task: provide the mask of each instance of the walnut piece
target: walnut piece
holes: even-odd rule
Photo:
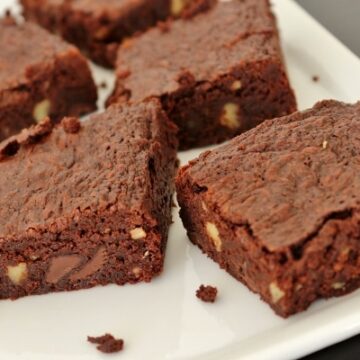
[[[224,126],[232,130],[234,130],[240,127],[239,114],[239,105],[234,103],[226,103],[223,109],[223,113],[220,118],[220,123]]]
[[[222,241],[220,237],[219,232],[215,224],[210,222],[207,222],[206,225],[206,231],[208,235],[212,240],[215,246],[217,252],[221,252],[222,250]]]
[[[139,228],[132,229],[130,232],[131,238],[134,240],[138,240],[146,237],[147,234],[146,233],[143,228],[139,227]]]
[[[40,122],[50,114],[51,104],[50,100],[46,99],[45,99],[35,105],[33,111],[33,116],[34,120],[38,123]]]
[[[24,281],[26,280],[28,275],[27,264],[23,262],[13,266],[7,266],[7,275],[13,284],[18,285],[19,285]]]
[[[236,80],[232,83],[231,88],[231,90],[236,91],[241,89],[242,85],[241,81],[240,80]]]
[[[141,275],[141,271],[142,272],[140,267],[134,267],[132,270],[133,274],[137,277],[139,277]]]
[[[332,288],[335,290],[339,290],[343,288],[344,288],[345,284],[346,283],[340,282],[336,282],[332,284]]]
[[[171,0],[171,14],[174,16],[179,16],[187,4],[187,0]]]
[[[285,295],[285,292],[279,288],[279,287],[276,282],[272,282],[269,286],[269,289],[272,300],[273,303],[275,304],[281,300]]]

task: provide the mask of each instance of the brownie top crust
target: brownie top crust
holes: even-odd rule
[[[11,18],[0,19],[0,91],[23,86],[32,81],[41,71],[53,66],[59,58],[68,54],[72,55],[79,53],[76,48],[66,43],[59,38],[49,33],[38,26],[31,23],[18,24]]]
[[[215,210],[223,220],[230,225],[245,226],[257,241],[271,251],[280,250],[307,240],[319,233],[326,222],[332,219],[351,217],[352,212],[360,209],[360,102],[354,105],[349,105],[334,101],[324,101],[315,105],[313,109],[268,121],[213,151],[206,152],[181,170],[187,177],[195,192],[203,192],[208,207]]]
[[[170,144],[169,138],[175,131],[174,127],[167,119],[156,100],[128,107],[112,106],[105,113],[94,115],[80,126],[75,126],[76,118],[65,118],[62,123],[51,131],[45,122],[29,130],[0,144],[1,159],[0,166],[0,239],[31,229],[54,225],[60,228],[80,212],[87,211],[100,212],[113,206],[119,211],[146,216],[146,211],[150,209],[153,200],[150,194],[151,181],[149,171],[152,156],[160,143]]]
[[[137,100],[152,96],[159,96],[177,91],[184,83],[210,81],[230,72],[240,65],[247,62],[265,61],[271,59],[281,63],[281,57],[275,20],[267,0],[238,0],[217,3],[209,10],[192,18],[169,22],[149,30],[142,36],[125,42],[119,49],[117,64],[117,74],[123,86],[131,92],[131,99]]]

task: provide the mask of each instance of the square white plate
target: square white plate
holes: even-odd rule
[[[276,316],[265,303],[226,273],[189,243],[176,211],[175,220],[170,233],[164,273],[150,284],[131,285],[122,287],[112,286],[70,293],[53,294],[0,302],[0,360],[52,360],[71,359],[75,360],[116,358],[100,354],[86,340],[87,335],[101,335],[108,332],[125,339],[125,351],[119,355],[119,359],[175,360],[186,359],[200,360],[271,359],[279,360],[299,357],[360,332],[360,291],[355,292],[345,297],[315,303],[308,311],[285,320]],[[274,8],[280,25],[284,50],[292,84],[296,91],[299,107],[303,109],[324,98],[333,98],[349,102],[360,100],[360,61],[347,49],[291,0],[274,0]],[[203,283],[218,286],[220,299],[214,304],[204,304],[196,299],[195,290]],[[111,72],[94,67],[94,73],[98,82],[105,78],[110,85],[114,80]],[[1,0],[0,12],[9,7],[16,10],[16,0]],[[198,155],[200,151],[190,151],[179,154],[183,163]],[[318,82],[311,81],[314,74],[320,78]],[[106,97],[106,91],[102,91],[101,102]]]

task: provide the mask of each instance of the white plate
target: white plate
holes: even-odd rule
[[[71,359],[76,360],[113,358],[97,352],[94,347],[86,342],[86,335],[101,335],[108,332],[125,339],[126,345],[125,351],[119,355],[119,359],[175,360],[186,359],[200,360],[269,359],[279,360],[299,357],[360,332],[360,291],[344,297],[315,303],[308,311],[285,320],[275,316],[268,306],[202,254],[195,246],[191,246],[175,210],[175,222],[171,229],[168,246],[164,273],[150,284],[129,285],[123,287],[111,286],[76,292],[30,297],[13,302],[7,301],[0,302],[0,360],[50,360]],[[274,7],[281,27],[284,49],[291,79],[297,94],[300,108],[311,107],[315,101],[326,98],[334,98],[350,102],[360,99],[360,61],[348,50],[291,0],[274,0]],[[210,305],[198,301],[194,292],[201,283],[217,285],[220,293],[219,301]],[[111,73],[95,68],[95,74],[98,80],[106,78],[109,83],[113,81]],[[179,154],[183,163],[199,154],[198,150]],[[0,10],[15,6],[15,0],[1,0]],[[312,82],[312,75],[320,76],[319,82]]]

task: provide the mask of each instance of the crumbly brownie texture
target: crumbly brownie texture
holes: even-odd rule
[[[269,121],[213,151],[203,153],[200,157],[181,169],[177,179],[178,200],[181,206],[181,216],[191,241],[196,244],[222,267],[257,293],[280,315],[285,317],[306,309],[316,298],[326,298],[345,294],[360,287],[360,103],[349,105],[333,101],[324,101],[307,111]]]
[[[27,23],[17,25],[13,19],[8,17],[0,21],[0,141],[41,120],[46,116],[50,116],[52,120],[57,121],[66,115],[80,116],[96,109],[97,91],[85,58],[81,55],[77,49],[69,45],[35,25]]]
[[[162,270],[168,228],[171,222],[172,193],[174,189],[173,178],[177,166],[176,151],[176,131],[156,100],[126,107],[114,106],[80,125],[74,118],[67,118],[51,131],[51,122],[47,120],[0,145],[0,298],[16,298],[21,296],[66,290],[73,290],[111,283],[122,284],[129,282],[148,281]]]
[[[17,153],[21,146],[25,146],[37,143],[40,139],[52,132],[53,124],[48,116],[38,124],[26,129],[23,129],[20,133],[9,138],[0,143],[0,161],[5,160],[13,156]],[[64,121],[63,125],[65,130],[66,121]],[[80,124],[79,120],[76,121]]]
[[[124,346],[124,341],[121,339],[115,339],[113,335],[109,334],[105,334],[105,335],[98,337],[92,337],[88,336],[88,340],[90,343],[97,344],[97,348],[100,352],[107,353],[114,353],[122,351]]]
[[[296,110],[296,102],[288,81],[283,62],[276,23],[267,0],[244,0],[240,1],[221,2],[193,18],[177,20],[150,30],[140,37],[128,41],[121,46],[118,53],[117,68],[117,84],[115,90],[108,103],[139,100],[154,97],[159,97],[169,117],[179,128],[180,149],[184,149],[221,142],[257,125],[265,119],[287,114]]]
[[[197,0],[84,0],[20,0],[23,6],[25,18],[35,21],[51,31],[59,33],[68,41],[75,44],[85,51],[95,62],[108,67],[114,66],[117,48],[122,40],[134,34],[145,30],[170,16],[179,16],[186,7],[192,2],[199,2]]]
[[[196,296],[201,300],[205,302],[209,302],[214,303],[216,299],[217,293],[217,289],[216,287],[208,286],[201,285],[197,291],[196,292]]]

